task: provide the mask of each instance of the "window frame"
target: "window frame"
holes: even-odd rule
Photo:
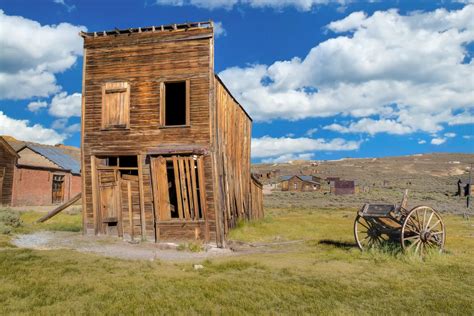
[[[183,79],[181,80],[167,80],[160,83],[160,128],[177,128],[190,127],[191,123],[190,116],[190,79]],[[185,113],[186,117],[185,120],[185,124],[179,125],[166,125],[166,84],[171,83],[180,83],[185,82],[186,101],[185,108],[186,106]]]
[[[127,81],[109,81],[102,84],[101,121],[101,130],[126,130],[130,129],[130,83]],[[106,98],[107,94],[113,94],[114,92],[113,90],[126,90],[124,91],[114,91],[117,93],[121,93],[125,92],[125,96],[124,113],[126,113],[126,117],[125,124],[115,125],[110,125],[106,126],[105,113],[106,115]],[[107,84],[124,84],[126,88],[107,88]]]

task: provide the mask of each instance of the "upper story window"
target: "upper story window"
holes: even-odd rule
[[[102,128],[106,129],[111,128],[129,128],[130,124],[130,86],[128,82],[108,82],[103,85],[102,90]]]
[[[187,81],[175,81],[162,83],[161,88],[161,107],[160,105],[161,113],[161,126],[185,126],[190,125],[189,109],[190,107],[190,83],[188,79]]]

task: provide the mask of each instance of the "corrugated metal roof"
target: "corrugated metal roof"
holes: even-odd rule
[[[73,174],[80,174],[81,167],[80,162],[67,153],[64,149],[60,147],[48,146],[36,144],[32,144],[28,143],[27,147],[50,160],[62,168],[66,170],[70,170]]]
[[[312,176],[297,175],[293,175],[291,176],[282,176],[281,179],[283,181],[287,181],[295,176],[299,178],[303,181],[309,182],[315,184],[319,184],[318,182],[314,181]]]

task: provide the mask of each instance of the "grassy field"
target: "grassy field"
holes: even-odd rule
[[[474,315],[474,223],[455,215],[444,215],[448,231],[445,254],[432,256],[423,260],[395,252],[375,251],[362,253],[354,248],[352,233],[353,210],[323,209],[269,209],[265,221],[249,224],[243,224],[231,233],[231,239],[258,244],[281,242],[279,246],[267,247],[265,252],[207,260],[203,262],[169,263],[154,261],[128,261],[101,257],[68,250],[41,251],[5,247],[12,236],[2,235],[3,247],[0,251],[0,314],[202,314],[342,314],[346,315],[375,314],[437,314]],[[23,226],[14,232],[28,232],[40,229],[75,231],[80,225],[80,215],[59,215],[45,226],[31,224],[40,214],[30,212],[22,214]],[[192,263],[201,263],[205,269],[194,271]]]

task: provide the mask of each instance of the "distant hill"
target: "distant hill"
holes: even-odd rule
[[[349,158],[333,161],[297,161],[289,163],[267,164],[253,164],[252,172],[264,174],[273,170],[279,170],[279,176],[288,175],[314,175],[322,178],[331,177],[338,177],[349,180],[356,180],[362,192],[355,196],[336,197],[321,193],[312,193],[290,194],[286,192],[275,192],[270,196],[266,196],[266,205],[270,207],[286,206],[327,207],[325,206],[358,207],[369,201],[374,202],[395,203],[400,199],[406,187],[410,190],[410,204],[428,204],[442,211],[461,212],[465,210],[465,198],[452,197],[456,191],[458,178],[462,180],[464,184],[468,182],[471,164],[474,164],[474,154],[431,153],[407,156],[376,158],[353,159]],[[278,176],[268,179],[264,178],[260,180],[265,184],[278,183]]]

